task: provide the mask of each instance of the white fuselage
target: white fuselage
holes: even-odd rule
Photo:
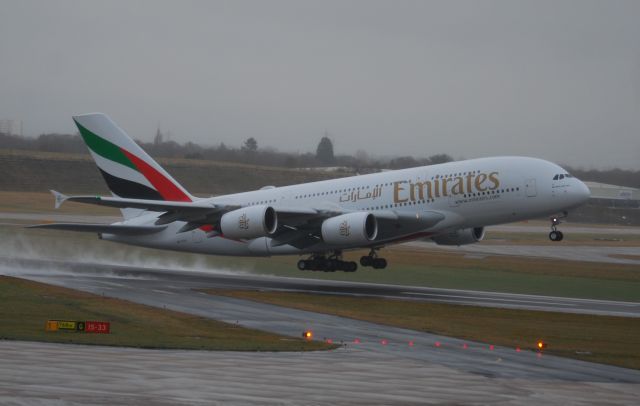
[[[435,212],[444,215],[444,219],[431,227],[420,227],[420,221],[382,233],[367,246],[379,247],[396,242],[436,235],[454,230],[505,223],[560,213],[584,203],[590,194],[585,184],[569,175],[559,179],[558,175],[567,173],[560,166],[544,160],[524,157],[495,157],[468,160],[428,166],[260,190],[202,199],[201,202],[242,206],[268,205],[280,208],[310,208],[318,210],[355,211],[369,212],[373,215],[392,212],[405,218],[420,218],[424,213]],[[161,232],[143,237],[103,235],[104,239],[142,246],[219,255],[259,256],[295,254],[333,250],[319,239],[317,244],[301,249],[289,245],[271,246],[269,236],[247,240],[232,240],[219,235],[212,236],[201,229],[178,233],[184,222],[174,222]],[[125,223],[138,225],[153,224],[161,213],[148,212]],[[343,249],[359,248],[347,246]]]

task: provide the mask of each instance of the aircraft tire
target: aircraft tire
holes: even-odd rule
[[[309,269],[310,268],[307,260],[299,260],[297,263],[297,265],[298,269],[304,271]]]
[[[373,260],[373,264],[372,264],[374,269],[382,269],[386,268],[387,264],[387,263],[386,259],[382,258],[376,258]]]
[[[559,232],[555,231],[551,231],[549,234],[549,239],[554,242],[559,241]]]
[[[564,236],[563,237],[563,233],[560,231],[558,231],[557,234],[558,234],[558,238],[557,241],[562,241]]]
[[[371,266],[372,266],[373,258],[369,256],[362,256],[360,259],[360,265],[364,267]]]

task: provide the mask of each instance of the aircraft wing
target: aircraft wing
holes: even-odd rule
[[[198,202],[187,202],[152,200],[96,196],[68,196],[52,191],[55,197],[57,209],[64,201],[70,201],[119,208],[134,208],[163,213],[157,219],[154,226],[144,229],[134,226],[125,226],[113,225],[111,229],[101,228],[97,225],[53,224],[37,226],[41,228],[54,228],[78,231],[94,231],[91,227],[95,227],[95,232],[144,234],[160,231],[165,228],[156,228],[177,221],[181,221],[186,223],[178,232],[190,231],[208,224],[217,224],[223,214],[242,206],[231,204],[217,204]],[[272,237],[272,246],[290,245],[300,248],[305,248],[321,242],[321,227],[324,220],[331,217],[351,212],[335,205],[321,205],[317,207],[297,207],[287,206],[279,207],[275,205],[274,209],[278,216],[279,229]],[[378,241],[383,242],[431,227],[446,218],[443,214],[435,211],[424,211],[410,215],[390,210],[372,211],[378,222]],[[129,230],[121,227],[131,227]]]
[[[109,234],[122,235],[143,235],[156,233],[163,230],[168,226],[151,226],[129,225],[120,225],[116,224],[112,225],[103,224],[69,223],[49,223],[30,226],[26,228],[36,228],[55,229],[69,231],[89,232]]]
[[[182,221],[187,223],[181,228],[180,232],[190,231],[206,224],[216,224],[224,213],[240,208],[240,205],[227,204],[219,205],[208,203],[153,200],[98,196],[67,196],[51,189],[51,191],[55,198],[55,207],[58,208],[67,201],[111,207],[118,208],[131,208],[142,209],[162,213],[155,222],[156,227],[178,221]],[[276,207],[276,211],[283,224],[291,224],[295,225],[306,222],[311,218],[328,218],[326,210],[320,211],[316,209],[299,207],[290,208]]]

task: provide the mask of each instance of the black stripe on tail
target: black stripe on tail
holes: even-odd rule
[[[100,169],[100,171],[108,186],[112,193],[122,198],[128,198],[152,200],[164,200],[162,196],[155,190],[139,183],[127,180],[113,176],[106,172]]]

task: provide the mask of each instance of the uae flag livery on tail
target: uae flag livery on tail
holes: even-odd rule
[[[82,137],[113,195],[124,198],[188,202],[193,201],[193,197],[106,115],[98,113],[92,113],[73,117]]]

